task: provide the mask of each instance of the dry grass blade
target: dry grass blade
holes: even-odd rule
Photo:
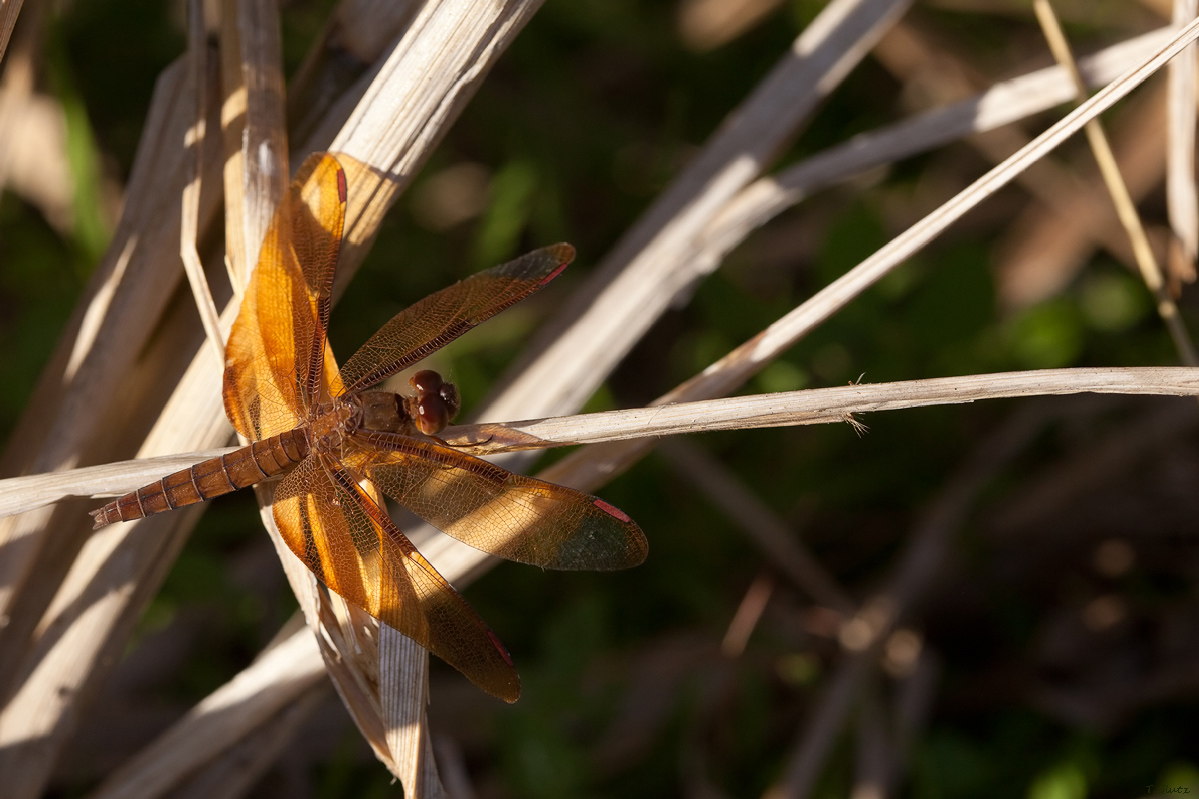
[[[238,799],[249,794],[277,764],[278,759],[292,748],[305,723],[332,695],[327,683],[318,683],[313,690],[306,691],[299,701],[286,706],[237,745],[226,750],[171,794],[174,799]]]
[[[1196,187],[1195,164],[1197,95],[1196,86],[1196,71],[1199,66],[1199,56],[1195,47],[1189,47],[1169,65],[1169,88],[1167,138],[1167,204],[1170,223],[1179,249],[1178,256],[1184,264],[1183,272],[1188,272],[1190,280],[1194,280],[1195,261],[1199,253],[1199,192]],[[1173,0],[1173,23],[1180,27],[1192,21],[1199,12],[1199,3],[1194,0]]]
[[[1158,313],[1166,324],[1182,362],[1190,367],[1199,364],[1199,357],[1187,331],[1177,306],[1168,292],[1164,277],[1150,246],[1144,227],[1128,189],[1122,177],[1110,144],[1098,119],[1092,119],[1084,126],[1087,138],[1117,210],[1117,214],[1131,241],[1137,265],[1143,280],[1156,299]],[[1070,48],[1048,0],[1034,0],[1034,10],[1056,60],[1069,71],[1079,98],[1085,97],[1085,84],[1079,73]]]
[[[667,402],[704,396],[719,396],[733,389],[786,348],[793,344],[863,291],[925,246],[970,210],[1010,182],[1021,172],[1074,134],[1088,122],[1125,96],[1199,36],[1199,20],[1177,33],[1169,44],[1135,67],[1125,73],[1008,159],[981,177],[967,188],[753,339],[730,353],[698,376],[663,398]]]
[[[178,258],[180,199],[189,161],[183,148],[166,146],[166,142],[183,142],[192,116],[187,107],[185,65],[177,61],[160,76],[145,131],[145,145],[139,151],[129,183],[128,200],[111,246],[95,272],[86,293],[62,338],[6,451],[4,468],[11,474],[25,470],[44,471],[76,463],[94,431],[94,421],[119,392],[115,390],[143,347],[178,281],[180,270],[169,268]],[[201,211],[205,223],[216,213],[216,197],[205,193]]]
[[[231,452],[234,448],[219,449],[126,461],[45,474],[31,475],[0,480],[0,516],[19,514],[75,496],[119,496],[172,472],[189,466],[208,458]]]
[[[840,424],[858,414],[1004,398],[1085,393],[1167,396],[1199,396],[1199,371],[1185,367],[1115,367],[1111,368],[1042,370],[847,386],[689,402],[530,421],[456,426],[443,431],[443,440],[465,453],[484,455],[714,431],[814,424]],[[20,511],[73,496],[112,496],[126,492],[175,470],[234,449],[222,449],[130,461],[0,481],[0,513]],[[795,569],[793,577],[818,600],[841,610],[851,605],[843,593],[798,562],[807,557],[796,551],[783,552],[776,543],[761,542],[785,570]],[[716,465],[690,449],[686,458],[671,458],[689,466],[689,474],[701,478],[695,464]],[[744,493],[721,480],[721,495]],[[705,473],[702,482],[710,489],[718,478]],[[777,529],[769,535],[772,540],[783,533]]]
[[[157,148],[158,142],[184,139],[190,113],[184,112],[184,69],[178,62],[159,79],[146,128],[146,146],[140,149],[129,184],[129,199],[112,243],[39,381],[4,455],[4,471],[9,474],[49,472],[98,456],[97,440],[115,434],[128,419],[120,415],[137,408],[127,397],[122,409],[113,401],[136,360],[179,278],[169,267],[178,260],[180,210],[178,204],[186,167],[181,148]],[[26,576],[43,553],[54,553],[54,563],[39,565],[44,582],[56,585],[79,544],[78,537],[86,526],[60,523],[47,528],[48,517],[39,512],[0,521],[0,612],[14,620],[12,603],[26,587]],[[19,656],[25,645],[17,640],[30,632],[35,621],[19,618],[1,633],[0,660]],[[202,197],[202,215],[209,220],[217,208],[213,196]]]
[[[293,145],[300,144],[296,152],[324,149],[337,130],[322,140],[315,134],[329,118],[345,118],[345,114],[332,113],[332,107],[348,99],[352,108],[367,86],[361,85],[362,91],[355,91],[355,83],[389,48],[402,34],[422,5],[418,0],[341,0],[329,16],[319,37],[288,84],[288,125]]]
[[[428,686],[428,652],[413,640],[386,626],[380,625],[379,671],[383,679],[380,692],[382,714],[387,724],[387,745],[401,770],[399,776],[408,796],[443,799],[446,795],[437,770],[426,710],[429,701]],[[410,687],[394,690],[387,690],[388,674],[393,682],[413,674],[422,679]]]
[[[1051,67],[1005,81],[972,98],[914,116],[902,122],[862,134],[783,170],[779,175],[758,180],[736,195],[702,234],[694,248],[694,261],[714,267],[753,230],[818,190],[868,170],[977,133],[988,131],[1054,107],[1075,97],[1074,85],[1062,67]],[[1175,34],[1170,28],[1163,28],[1112,46],[1080,61],[1079,67],[1090,87],[1105,85],[1160,50]]]
[[[317,653],[317,643],[310,630],[299,629],[261,654],[255,663],[199,704],[148,747],[114,773],[92,794],[90,799],[140,799],[170,794],[188,776],[220,754],[234,740],[259,726],[292,701],[299,690],[310,689],[324,674],[323,664]]]
[[[1056,294],[1069,284],[1098,242],[1117,258],[1134,267],[1133,257],[1127,236],[1122,233],[1110,202],[1087,181],[1080,181],[1070,165],[1048,156],[1020,175],[1017,182],[1036,199],[1016,219],[1004,245],[999,246],[994,269],[1001,306],[1008,310],[1023,308]],[[965,98],[975,93],[986,82],[981,70],[974,67],[966,53],[959,53],[934,33],[917,24],[898,24],[874,51],[882,65],[904,82],[904,98]],[[1155,158],[1161,130],[1152,119],[1156,103],[1142,98],[1158,94],[1155,86],[1143,92],[1119,111],[1121,124],[1116,137],[1121,169],[1133,179],[1129,183],[1130,194],[1139,199],[1156,183],[1155,174],[1163,158]],[[1001,162],[1030,140],[1018,123],[970,136],[966,141],[994,165]],[[1129,147],[1128,127],[1136,134],[1136,145]]]
[[[185,511],[170,522],[134,526],[113,535],[92,536],[81,509],[70,504],[3,519],[3,578],[8,624],[1,633],[0,666],[5,681],[20,678],[12,698],[0,713],[0,768],[14,797],[40,794],[60,747],[73,728],[77,700],[111,668],[133,623],[120,609],[131,605],[140,608],[164,575],[196,515]],[[148,348],[145,340],[178,281],[179,199],[186,170],[181,147],[157,146],[165,141],[182,142],[191,114],[182,110],[184,73],[177,63],[159,82],[147,127],[147,142],[139,151],[131,181],[130,199],[110,250],[43,377],[10,445],[8,462],[13,471],[47,470],[97,456],[137,413],[156,414],[163,398],[158,390],[118,392],[116,386],[145,389],[179,373],[179,360],[169,358],[181,327],[168,323]],[[211,443],[184,434],[167,452],[204,448]],[[111,556],[131,539],[142,548],[129,558]],[[210,218],[217,202],[210,196],[200,202],[205,219]],[[130,371],[139,355],[145,372]]]
[[[40,796],[60,751],[72,729],[79,696],[105,675],[118,658],[126,636],[133,631],[126,612],[129,606],[143,607],[162,580],[199,515],[199,509],[183,509],[170,520],[149,520],[128,530],[102,531],[92,536],[57,591],[47,612],[45,626],[21,663],[20,682],[0,714],[0,769],[5,775],[5,796],[15,798]],[[122,557],[118,554],[130,535],[143,540],[136,558]]]
[[[743,654],[749,639],[768,603],[774,589],[774,580],[769,572],[763,571],[756,577],[747,590],[730,623],[720,646],[721,652],[727,658],[737,658]]]
[[[23,0],[0,0],[0,62],[2,62],[18,16],[22,6]]]
[[[1093,393],[1199,396],[1199,370],[1188,367],[1112,367],[1089,369],[1059,369],[977,375],[875,384],[856,384],[827,388],[657,405],[641,408],[512,423],[462,426],[445,431],[445,441],[478,455],[577,444],[592,444],[698,432],[807,424],[843,423],[856,414],[1012,397]]]
[[[185,139],[185,147],[193,152],[188,183],[184,188],[181,204],[180,255],[206,335],[220,366],[224,364],[224,337],[220,329],[219,316],[207,281],[196,245],[199,228],[199,203],[203,170],[204,143],[206,134],[208,102],[206,91],[207,85],[207,45],[201,0],[188,0],[189,50],[188,57],[190,86],[195,98],[194,122]]]
[[[42,208],[48,219],[59,229],[66,229],[70,223],[71,181],[64,154],[65,124],[61,105],[45,97],[37,97],[34,92],[35,70],[42,15],[36,12],[29,18],[7,62],[3,62],[3,72],[0,78],[0,142],[4,143],[0,155],[0,185],[25,197]],[[11,21],[6,25],[6,15],[21,7],[19,1],[12,10],[9,3],[0,9],[0,59],[12,31]]]
[[[715,49],[733,40],[760,22],[781,5],[783,0],[680,0],[677,12],[679,34],[688,47],[699,52]]]
[[[328,149],[348,155],[367,165],[373,171],[359,176],[364,185],[350,195],[335,295],[357,268],[373,240],[382,217],[412,179],[470,99],[489,70],[541,4],[542,0],[507,0],[485,9],[468,3],[425,4],[408,29],[371,76],[347,121],[332,139]],[[313,139],[324,141],[319,131]]]
[[[289,174],[281,43],[277,5],[273,0],[225,0],[221,16],[222,131],[225,155],[224,177],[226,208],[226,264],[235,293],[240,296],[258,259],[258,252],[274,211],[287,189]]]
[[[1062,293],[1084,269],[1097,245],[1101,245],[1115,258],[1135,271],[1137,267],[1129,238],[1119,220],[1101,175],[1097,173],[1081,179],[1066,164],[1054,170],[1048,158],[1039,162],[1034,170],[1053,180],[1036,193],[1041,203],[1025,209],[1015,220],[999,246],[996,265],[997,289],[1002,307],[1010,311],[1025,308]],[[1165,169],[1165,142],[1161,134],[1166,118],[1165,85],[1155,81],[1138,92],[1111,113],[1112,144],[1119,170],[1134,201],[1141,202],[1159,185]]]
[[[168,519],[139,522],[87,538],[42,622],[57,633],[36,637],[22,666],[25,676],[15,697],[0,715],[0,740],[21,743],[5,748],[3,770],[13,776],[14,797],[39,793],[77,714],[76,705],[106,674],[145,604],[164,576],[198,514],[186,510]],[[162,412],[140,452],[145,456],[195,449],[228,441],[229,433],[216,390],[220,366],[207,355],[192,362],[164,410],[161,397],[148,391],[134,404],[127,392],[111,392],[150,418]],[[113,270],[119,282],[109,303],[101,291],[102,303],[94,307],[101,332],[109,324],[115,329],[106,340],[95,334],[86,355],[99,363],[133,357],[142,347],[128,338],[128,328],[153,325],[179,272],[161,269],[140,280],[159,292],[159,300],[131,310],[117,303],[148,291],[119,269]],[[159,264],[171,264],[163,252],[178,253],[180,210],[170,197],[166,202],[148,190],[143,199],[158,206],[127,208],[122,224],[128,244],[123,245],[119,230],[115,247],[149,244],[136,253],[147,262],[152,257],[144,250],[152,249]],[[167,118],[186,127],[175,136],[147,139],[134,174],[146,177],[145,151],[167,160],[167,169],[155,172],[155,190],[175,185],[160,176],[186,173],[186,152],[172,143],[184,141],[190,113],[178,111]],[[171,364],[169,374],[179,375],[177,351],[196,347],[187,329],[170,316],[167,326],[178,338],[164,332],[154,340],[152,350]],[[69,386],[64,410],[88,396],[76,386]],[[85,420],[94,426],[103,420],[94,407]],[[102,376],[109,382],[123,377],[123,368]],[[156,221],[155,213],[172,214],[171,225]],[[173,101],[181,93],[177,89],[164,94]],[[213,165],[221,160],[208,156],[204,163]],[[83,421],[67,420],[81,429]],[[95,391],[94,382],[81,384]]]
[[[531,347],[532,358],[517,364],[512,371],[520,373],[488,406],[485,415],[503,420],[522,414],[563,413],[577,409],[674,299],[702,274],[692,267],[688,244],[703,232],[732,196],[760,174],[823,98],[835,88],[889,26],[910,4],[905,0],[833,0],[805,30],[782,59],[712,137],[703,150],[620,241],[572,302],[565,305],[544,329]]]

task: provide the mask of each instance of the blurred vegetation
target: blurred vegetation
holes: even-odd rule
[[[935,700],[905,755],[900,793],[914,797],[1128,798],[1181,785],[1199,791],[1194,662],[1199,637],[1196,426],[1003,533],[994,521],[1064,463],[1168,402],[1058,400],[1055,420],[986,494],[912,623],[941,665]],[[704,496],[655,456],[600,492],[638,521],[652,541],[648,563],[624,574],[559,574],[507,563],[469,590],[466,596],[512,651],[525,687],[519,704],[501,707],[440,662],[434,666],[432,724],[460,745],[480,797],[693,796],[705,779],[730,796],[758,796],[776,779],[841,653],[835,639],[804,626],[810,599],[782,578],[743,656],[729,661],[718,646],[749,584],[772,564]],[[332,322],[332,344],[342,359],[403,306],[469,273],[556,240],[573,242],[579,261],[554,287],[449,348],[439,361],[474,408],[538,323],[598,262],[824,5],[814,0],[784,3],[757,26],[714,50],[696,53],[680,39],[674,0],[548,0],[502,60],[386,226]],[[838,314],[752,381],[753,392],[1044,367],[1171,364],[1176,359],[1144,289],[1125,267],[1101,252],[1065,290],[1035,306],[1000,313],[993,280],[996,248],[1029,198],[1012,188]],[[3,348],[0,435],[10,432],[109,234],[113,214],[106,190],[128,177],[155,77],[184,48],[180,3],[78,0],[47,11],[38,86],[63,104],[75,201],[72,228],[62,233],[11,191],[0,197],[0,344]],[[826,568],[859,599],[889,576],[921,513],[981,441],[1018,408],[1007,401],[869,416],[864,436],[845,426],[723,433],[696,438],[801,535]],[[967,144],[957,144],[860,183],[824,192],[771,222],[650,331],[589,408],[641,405],[700,370],[850,268],[987,167]],[[295,607],[247,491],[215,501],[147,614],[128,658],[181,634],[185,651],[137,694],[167,722],[249,663]],[[255,796],[281,796],[301,783],[322,799],[398,794],[334,701],[329,701]],[[1039,36],[1023,3],[989,14],[939,1],[911,14],[994,77],[1024,70]],[[868,57],[779,160],[786,163],[904,115],[902,82]],[[442,228],[418,207],[426,184],[464,162],[480,167],[488,192],[479,214]],[[329,12],[330,0],[295,1],[283,7],[286,58],[293,71]],[[1152,15],[1141,6],[1070,26],[1081,50],[1145,30]],[[853,783],[855,734],[851,723],[821,775],[817,797],[845,796]],[[1076,621],[1097,597],[1117,597],[1123,620],[1097,633]],[[1097,573],[1097,546],[1125,540],[1135,553],[1130,569]],[[643,725],[614,740],[632,687],[645,692]],[[58,796],[80,796],[100,773],[63,781]],[[1158,190],[1143,204],[1151,223],[1161,225],[1164,205]],[[1065,160],[1082,166],[1086,153],[1073,142]],[[880,674],[876,690],[889,697],[895,682]],[[1194,291],[1181,300],[1194,330]],[[120,724],[120,714],[83,723]]]

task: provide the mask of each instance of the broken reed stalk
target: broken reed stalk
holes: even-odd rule
[[[1181,53],[1168,67],[1167,178],[1167,210],[1177,249],[1177,257],[1182,263],[1171,272],[1179,272],[1179,278],[1194,280],[1196,259],[1199,254],[1199,190],[1196,185],[1195,164],[1197,98],[1196,71],[1199,66],[1199,51],[1194,45]],[[1173,22],[1176,27],[1181,27],[1194,19],[1199,9],[1198,0],[1173,0]]]
[[[193,153],[188,176],[188,181],[183,190],[181,203],[180,256],[206,336],[220,366],[224,364],[224,336],[220,326],[220,320],[196,245],[199,232],[200,212],[199,208],[208,110],[207,85],[207,38],[204,24],[202,0],[188,0],[188,62],[190,83],[195,103],[194,123],[187,133],[183,146]]]
[[[778,175],[764,177],[745,187],[725,205],[680,260],[688,271],[678,276],[672,285],[684,287],[713,269],[753,231],[817,191],[864,172],[978,133],[989,131],[1052,108],[1074,97],[1073,85],[1061,67],[1050,67],[1013,78],[974,96],[856,136],[782,170]],[[1151,56],[1173,38],[1174,30],[1164,28],[1116,44],[1082,60],[1081,66],[1089,85],[1096,88],[1107,84]]]
[[[832,0],[794,42],[791,47],[710,138],[701,151],[618,242],[581,289],[537,334],[528,351],[500,381],[501,393],[489,400],[480,415],[509,420],[523,414],[545,415],[574,412],[590,397],[605,377],[681,293],[687,292],[697,277],[690,256],[690,242],[699,237],[734,196],[760,174],[807,121],[821,100],[840,84],[886,30],[910,6],[910,0]]]
[[[2,61],[12,34],[18,16],[24,0],[0,0],[0,61]]]
[[[1131,242],[1135,260],[1144,282],[1154,297],[1158,313],[1167,327],[1182,362],[1189,366],[1199,365],[1199,356],[1186,328],[1176,304],[1168,291],[1167,284],[1151,248],[1142,221],[1123,178],[1107,137],[1097,117],[1087,122],[1084,129],[1090,146],[1117,211],[1117,215]],[[1068,72],[1080,100],[1086,97],[1086,86],[1079,73],[1072,51],[1048,0],[1034,0],[1034,11],[1055,58]]]
[[[862,414],[996,399],[1085,393],[1168,396],[1199,396],[1199,370],[1189,367],[1111,367],[1043,370],[844,386],[658,405],[641,408],[514,422],[452,426],[441,433],[442,440],[461,451],[478,456],[587,444],[598,444],[706,432],[847,422]],[[175,456],[120,462],[56,473],[0,480],[0,516],[22,512],[72,496],[117,496],[191,464],[235,450],[231,447]]]

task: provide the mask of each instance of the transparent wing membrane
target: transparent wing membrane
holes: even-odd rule
[[[365,389],[415,363],[501,311],[538,290],[552,279],[574,259],[574,249],[566,244],[558,244],[534,251],[513,261],[476,274],[429,296],[396,315],[365,343],[341,368],[341,378],[347,392]]]
[[[345,454],[345,461],[370,478],[382,492],[450,536],[476,548],[503,558],[556,570],[614,570],[638,565],[645,559],[648,547],[643,532],[628,517],[603,501],[579,491],[518,474],[441,445],[396,434],[366,433],[355,438],[356,447]]]
[[[428,563],[347,470],[328,456],[312,455],[282,480],[275,493],[274,516],[280,532],[290,548],[332,591],[421,644],[467,676],[484,691],[512,703],[519,696],[519,680],[507,651],[463,598]]]

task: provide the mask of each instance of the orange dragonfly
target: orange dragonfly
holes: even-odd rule
[[[273,516],[286,544],[328,588],[438,655],[488,693],[512,703],[520,693],[519,679],[509,654],[489,628],[388,517],[382,497],[386,495],[452,537],[495,556],[551,569],[619,569],[641,564],[648,550],[644,534],[626,514],[600,499],[575,490],[517,474],[455,450],[436,437],[460,409],[457,390],[434,371],[419,371],[411,380],[413,396],[369,389],[549,283],[573,260],[574,248],[560,243],[474,275],[428,297],[396,315],[337,371],[325,336],[345,215],[347,182],[341,163],[331,154],[314,154],[304,163],[267,232],[258,262],[227,344],[223,391],[225,410],[235,429],[253,444],[177,472],[94,510],[95,528],[189,505],[281,475],[274,497]]]

